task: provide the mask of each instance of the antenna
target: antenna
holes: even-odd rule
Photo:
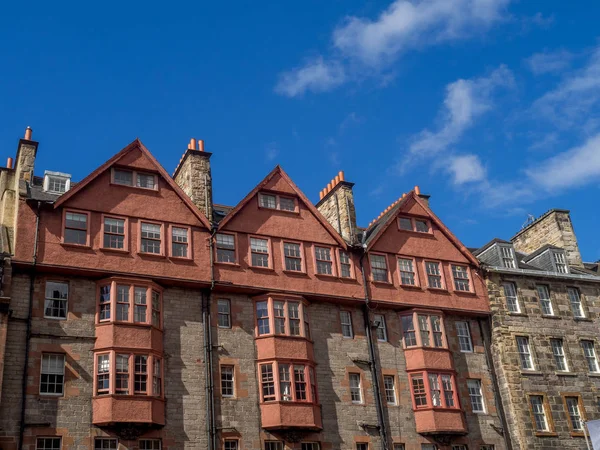
[[[532,214],[528,214],[527,220],[525,222],[522,226],[521,229],[523,229],[530,225],[531,224],[536,220],[534,216]]]

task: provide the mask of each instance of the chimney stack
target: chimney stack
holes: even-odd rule
[[[204,151],[204,141],[191,138],[186,151],[183,155],[173,175],[174,180],[190,198],[195,205],[202,211],[212,224],[213,218],[212,189],[212,180],[210,164],[210,157],[212,154]]]
[[[319,211],[333,227],[347,242],[351,244],[355,243],[356,237],[356,216],[353,197],[353,188],[354,184],[345,181],[344,171],[340,171],[327,185],[327,187],[319,192],[320,199],[316,206]]]

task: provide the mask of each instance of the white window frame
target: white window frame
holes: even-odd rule
[[[546,285],[540,284],[542,285],[536,285],[536,291],[538,295],[540,301],[540,305],[542,313],[542,315],[551,316],[555,316],[554,307],[552,301],[549,287]],[[547,294],[547,297],[543,297],[542,294]]]
[[[61,353],[42,353],[42,356],[40,366],[40,379],[39,390],[40,396],[59,397],[64,396],[65,390],[65,363],[66,361],[65,354]],[[56,386],[60,385],[62,389],[60,393],[46,392],[42,392],[42,381],[43,375],[56,376],[62,376],[62,383],[51,383]],[[57,360],[62,359],[62,364],[59,364],[59,370],[53,370],[48,367],[44,368],[45,362],[43,361],[47,360],[46,366],[50,365],[53,359]]]
[[[514,250],[512,246],[508,245],[498,245],[499,250],[499,254],[503,267],[508,268],[516,268],[516,260]]]
[[[46,444],[45,440],[54,440],[52,441],[58,440],[59,444],[58,449],[62,449],[62,437],[60,436],[36,436],[36,450],[54,450],[57,448],[56,447],[52,445],[49,448]],[[40,441],[42,441],[42,445],[40,445]]]
[[[566,353],[564,347],[564,340],[561,338],[550,338],[550,345],[557,369],[557,371],[562,372],[569,372],[569,365]],[[565,367],[561,368],[561,364]]]
[[[231,365],[221,365],[220,368],[221,393],[221,396],[225,398],[235,398],[235,366]],[[225,394],[223,387],[224,383],[231,383],[231,394]],[[232,379],[225,379],[223,375],[230,375]]]
[[[572,287],[567,287],[567,295],[568,295],[571,308],[574,318],[579,319],[586,318],[585,310],[584,310],[580,292],[578,288]]]
[[[217,324],[218,328],[222,328],[229,329],[232,327],[231,316],[231,303],[229,299],[218,299],[217,304]],[[220,319],[222,316],[227,318],[227,325],[223,325],[220,323]],[[226,311],[224,312],[221,311],[221,306],[226,304]]]
[[[486,407],[482,389],[481,380],[477,379],[467,379],[467,386],[472,409],[473,413],[485,414],[486,410]],[[475,406],[474,399],[476,399],[479,398],[479,403],[481,404],[481,408],[476,409]]]
[[[44,287],[45,291],[44,312],[44,318],[55,320],[66,320],[68,316],[68,309],[69,287],[69,283],[64,281],[47,280]],[[48,306],[48,302],[53,302],[55,301],[64,302],[65,317],[51,315],[47,315],[46,313]],[[62,285],[66,286],[66,299],[51,297],[48,296],[48,288],[50,284],[55,284]]]
[[[592,340],[581,340],[580,342],[582,350],[588,366],[588,371],[591,373],[600,373],[600,368],[598,364],[598,360],[596,351],[595,346],[595,342]],[[592,370],[592,362],[596,370]]]
[[[384,375],[384,388],[386,399],[387,405],[396,405],[397,403],[396,393],[395,380],[395,375]],[[391,388],[387,382],[387,381],[391,381]],[[391,397],[392,401],[389,401]]]
[[[470,331],[469,325],[467,321],[456,321],[455,325],[459,342],[460,351],[463,353],[473,353],[473,344],[471,336]]]
[[[350,339],[354,338],[354,334],[352,322],[352,315],[350,311],[346,310],[341,310],[340,313],[340,320],[342,331],[342,336],[345,338]],[[345,331],[345,327],[348,327],[349,331],[349,336]],[[345,315],[348,319],[347,323],[344,321],[345,317],[344,318]]]
[[[570,273],[565,253],[560,250],[555,250],[551,252],[552,256],[552,261],[556,272],[566,274]]]
[[[529,336],[516,336],[515,338],[520,360],[520,369],[523,371],[535,371],[535,363],[533,355],[533,351]]]
[[[350,372],[348,376],[349,380],[350,394],[352,403],[357,404],[363,404],[362,381],[362,377],[360,373],[354,372]],[[352,397],[357,395],[359,400],[354,400]],[[358,379],[358,385],[355,384],[356,379]]]
[[[386,325],[385,316],[382,314],[374,314],[373,322],[378,324],[376,331],[377,339],[380,342],[387,342],[388,338]],[[381,338],[380,336],[380,332],[381,332],[383,336]]]
[[[506,281],[502,283],[502,287],[506,302],[506,306],[509,313],[516,314],[521,314],[521,309],[518,296],[517,286],[515,282],[510,281]],[[507,286],[509,286],[513,291],[514,295],[508,295]],[[516,311],[511,305],[514,298],[514,306],[516,307]]]
[[[70,190],[71,184],[71,175],[65,173],[50,171],[45,171],[44,175],[43,186],[43,190],[50,193],[55,194],[62,194]],[[65,191],[59,190],[50,189],[50,180],[53,179],[59,182],[65,182]]]

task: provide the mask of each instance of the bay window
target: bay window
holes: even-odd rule
[[[152,354],[134,354],[116,350],[96,355],[95,382],[95,395],[99,396],[112,394],[123,395],[162,396],[163,367],[161,358]],[[110,378],[114,376],[114,386],[111,386]],[[151,385],[149,389],[149,376],[151,376]]]
[[[300,402],[317,403],[317,392],[314,374],[314,369],[308,365],[302,364],[273,361],[274,362],[262,363],[259,366],[262,401]]]
[[[104,323],[113,321],[120,322],[130,322],[142,324],[148,324],[158,328],[161,328],[162,300],[162,294],[152,283],[144,286],[128,284],[126,279],[119,278],[106,283],[102,283],[99,289],[98,321]],[[114,315],[111,314],[111,310],[115,311]]]
[[[412,396],[415,409],[428,408],[426,407],[458,409],[458,402],[456,395],[454,376],[448,373],[426,372],[420,372],[410,374]]]
[[[405,347],[423,347],[446,348],[445,338],[445,334],[441,315],[413,311],[412,313],[401,315],[401,321]]]
[[[310,338],[308,315],[305,304],[300,301],[296,301],[277,297],[268,297],[264,300],[257,301],[255,305],[256,311],[256,319],[257,335],[260,336],[273,334],[285,336],[300,337]]]

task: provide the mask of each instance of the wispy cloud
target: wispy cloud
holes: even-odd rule
[[[570,66],[574,55],[566,50],[560,50],[552,52],[546,52],[536,53],[526,59],[526,63],[533,74],[537,75],[549,73],[558,73],[562,72]]]
[[[277,93],[291,97],[300,95],[308,91],[319,92],[330,90],[349,80],[379,73],[381,69],[394,62],[404,53],[470,37],[500,21],[506,16],[506,8],[510,0],[396,0],[375,19],[352,16],[346,17],[340,25],[335,28],[332,34],[332,56],[328,58],[320,57],[282,74],[275,89]]]
[[[280,75],[279,80],[275,88],[276,93],[290,97],[293,97],[301,95],[308,91],[317,93],[329,90],[343,83],[346,77],[345,70],[342,65],[334,61],[326,61],[321,57],[309,61],[303,66],[291,70]]]
[[[487,171],[481,162],[478,156],[474,154],[469,154],[452,157],[450,160],[447,169],[451,175],[453,184],[460,185],[467,183],[478,182],[484,180],[487,175]]]
[[[267,162],[270,162],[274,160],[278,157],[279,153],[279,151],[277,143],[273,142],[272,142],[268,144],[267,145],[265,149],[265,158]]]
[[[351,112],[346,116],[340,124],[339,127],[339,134],[343,133],[346,129],[363,122],[363,118],[359,116],[354,112]]]
[[[440,114],[438,130],[432,131],[426,128],[411,138],[411,143],[408,150],[409,154],[399,168],[401,172],[416,161],[415,160],[430,158],[459,141],[465,131],[472,127],[476,120],[493,106],[493,94],[500,88],[512,87],[514,81],[512,73],[506,66],[501,66],[488,76],[471,79],[460,79],[446,86],[446,94]]]

